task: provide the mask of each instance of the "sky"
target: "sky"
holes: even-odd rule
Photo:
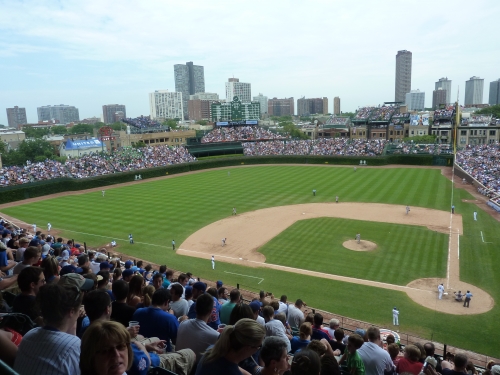
[[[215,92],[225,99],[225,83],[230,76],[252,84],[252,97],[261,93],[271,98],[329,97],[329,112],[333,112],[333,96],[341,97],[341,111],[352,111],[366,105],[377,105],[394,100],[395,57],[398,50],[409,50],[413,53],[412,88],[426,92],[426,108],[431,106],[435,81],[444,76],[452,80],[452,100],[464,101],[465,81],[474,75],[485,79],[483,101],[488,102],[489,83],[500,78],[500,50],[498,46],[498,19],[500,0],[438,0],[313,0],[193,1],[149,0],[137,1],[79,0],[46,0],[42,1],[0,0],[0,124],[7,124],[6,107],[26,107],[28,122],[37,122],[36,107],[44,105],[66,104],[79,107],[80,118],[101,117],[103,104],[125,104],[128,118],[149,114],[148,93],[159,90],[175,91],[173,65],[190,61],[204,66],[206,92]]]

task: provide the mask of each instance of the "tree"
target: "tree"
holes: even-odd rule
[[[355,113],[353,112],[340,112],[342,113],[338,116],[347,117],[348,117],[352,119],[355,115]]]
[[[86,133],[93,134],[94,127],[92,125],[88,124],[76,124],[78,125],[74,125],[70,130],[71,134],[82,134]]]
[[[35,161],[37,157],[42,157],[44,161],[47,158],[51,159],[54,155],[54,150],[52,145],[47,141],[43,139],[35,139],[31,140],[25,140],[20,143],[18,151],[24,156],[24,161],[28,160]]]
[[[416,143],[425,144],[432,144],[436,142],[436,135],[434,135],[430,134],[430,135],[417,136],[413,137],[407,137],[403,139],[405,142],[409,142],[413,141],[413,143],[418,144]]]
[[[50,131],[48,127],[38,128],[37,128],[30,126],[24,126],[22,129],[25,133],[26,138],[41,138],[46,135],[48,135]]]
[[[53,126],[51,129],[52,134],[57,135],[63,135],[68,133],[68,129],[65,126],[61,125],[55,125],[57,126]]]
[[[104,126],[106,125],[102,122],[97,122],[92,125],[94,129],[99,129]]]
[[[203,125],[207,125],[208,122],[205,120],[199,120],[197,123],[200,125],[205,126]]]
[[[147,146],[143,141],[140,141],[135,143],[131,146],[134,148],[143,148]]]
[[[474,114],[487,115],[493,115],[494,118],[500,118],[500,104],[496,105],[481,109],[475,112]]]
[[[309,138],[305,133],[298,129],[296,125],[293,122],[289,121],[284,121],[286,122],[281,122],[279,125],[282,127],[283,131],[289,134],[292,138],[299,139],[309,139]]]
[[[110,125],[110,126],[113,130],[118,131],[122,130],[126,130],[126,124],[122,122],[116,122]],[[101,126],[105,126],[104,124]]]
[[[177,129],[178,127],[178,125],[176,119],[166,119],[162,124],[162,125],[170,127],[172,129]]]

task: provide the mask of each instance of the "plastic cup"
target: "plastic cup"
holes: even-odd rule
[[[139,322],[137,321],[129,321],[129,327],[131,327],[138,326],[139,324]]]

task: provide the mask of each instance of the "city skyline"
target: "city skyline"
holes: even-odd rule
[[[121,103],[126,105],[129,118],[149,113],[148,94],[159,88],[174,90],[173,65],[191,61],[205,68],[205,90],[225,97],[224,83],[232,75],[252,84],[253,92],[272,98],[329,97],[328,113],[333,111],[333,96],[342,97],[342,111],[353,111],[360,106],[381,104],[394,98],[394,57],[398,50],[412,51],[412,88],[432,94],[436,80],[446,76],[453,81],[451,102],[455,101],[460,89],[460,102],[464,104],[465,82],[474,75],[485,79],[483,102],[488,102],[489,84],[500,76],[498,68],[499,52],[485,40],[484,35],[493,35],[496,30],[494,15],[500,11],[500,4],[492,0],[480,2],[475,8],[474,22],[481,27],[467,28],[460,25],[448,7],[465,8],[469,5],[464,0],[440,2],[389,1],[383,6],[368,1],[331,3],[318,0],[313,3],[297,3],[283,10],[281,2],[256,4],[251,8],[222,0],[217,8],[203,2],[166,4],[156,1],[139,4],[125,1],[118,12],[110,1],[60,2],[47,0],[43,2],[0,2],[0,31],[2,84],[0,88],[0,108],[25,107],[28,123],[37,121],[36,108],[49,103],[70,103],[80,110],[80,118],[99,117],[106,103]],[[326,36],[343,35],[332,49],[326,49],[315,27],[315,19],[322,19],[329,13],[337,15]],[[245,10],[246,18],[258,20],[262,28],[242,27],[232,15]],[[407,32],[393,35],[394,20],[401,20],[401,14],[407,15],[412,27]],[[151,37],[168,24],[169,38],[160,45]],[[289,37],[281,42],[279,50],[269,36],[280,33],[286,28]],[[309,50],[318,51],[317,59],[300,49],[299,45],[307,45]],[[0,124],[7,125],[6,110],[0,111]],[[432,96],[427,94],[425,107],[432,107]],[[223,32],[226,41],[220,44],[215,37]],[[39,22],[39,14],[44,14],[45,22]],[[215,14],[218,20],[215,26],[211,20]],[[276,11],[284,16],[276,19]]]

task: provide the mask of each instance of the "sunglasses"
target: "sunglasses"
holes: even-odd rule
[[[120,352],[124,351],[128,349],[129,343],[121,343],[114,346],[108,347],[104,349],[96,351],[96,354],[99,355],[104,355],[108,356],[112,355],[115,350]]]

